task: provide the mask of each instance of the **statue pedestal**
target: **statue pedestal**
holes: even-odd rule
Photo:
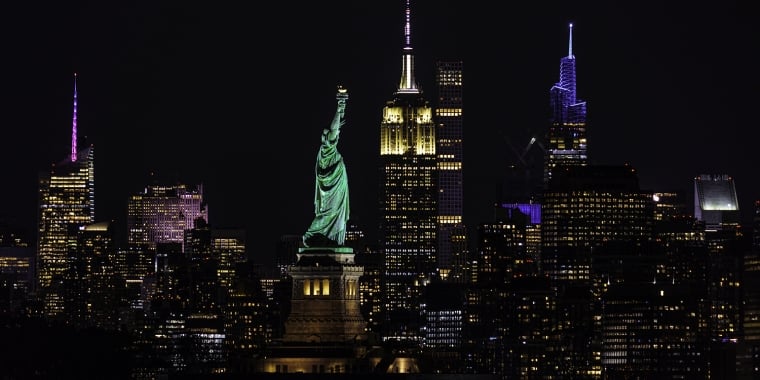
[[[289,266],[288,273],[294,282],[291,297],[291,310],[285,325],[284,342],[317,343],[345,343],[363,339],[366,323],[360,311],[359,279],[363,272],[363,266],[355,265],[353,248],[341,246],[337,247],[311,247],[299,249],[297,264]]]
[[[309,257],[322,256],[331,258],[340,264],[354,264],[354,255],[352,247],[339,246],[341,247],[303,247],[298,250],[297,259],[299,263],[302,257]]]

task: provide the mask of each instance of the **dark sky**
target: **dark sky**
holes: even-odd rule
[[[379,0],[355,2],[259,2],[230,6],[196,2],[69,5],[61,3],[15,2],[0,8],[0,31],[5,72],[2,106],[4,136],[1,157],[7,171],[0,217],[32,230],[36,219],[36,174],[63,158],[70,149],[73,72],[79,72],[79,139],[96,145],[96,218],[123,222],[127,198],[147,185],[150,172],[165,181],[204,185],[212,227],[243,227],[248,231],[248,245],[255,256],[268,255],[281,234],[302,234],[313,218],[313,167],[320,133],[334,115],[336,84],[347,86],[350,96],[340,148],[348,167],[353,219],[374,239],[376,231],[378,133],[382,107],[396,89],[400,75],[404,1]],[[733,1],[707,2],[523,2],[517,3],[438,0],[412,3],[412,44],[415,50],[417,82],[432,97],[434,63],[438,58],[464,61],[465,142],[465,220],[471,227],[492,217],[492,203],[500,199],[505,167],[515,161],[504,136],[520,145],[546,128],[550,88],[558,79],[560,57],[567,54],[567,24],[573,21],[579,97],[588,103],[589,155],[593,163],[615,164],[629,163],[638,170],[643,189],[691,191],[694,175],[724,173],[735,177],[743,213],[749,216],[754,199],[760,199],[760,178],[756,171],[758,83],[756,59],[760,33],[748,7]]]

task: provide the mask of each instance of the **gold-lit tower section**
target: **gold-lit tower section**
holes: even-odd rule
[[[410,8],[408,0],[406,5],[401,77],[398,88],[382,110],[382,121],[380,125],[380,244],[385,259],[381,277],[384,296],[383,307],[383,339],[418,343],[422,340],[421,309],[421,297],[423,289],[437,274],[438,192],[438,174],[436,150],[436,125],[433,119],[433,109],[414,80],[414,62],[410,40]]]

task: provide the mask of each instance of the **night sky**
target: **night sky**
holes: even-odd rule
[[[169,183],[203,184],[213,228],[246,228],[250,253],[263,262],[282,234],[302,234],[313,218],[313,169],[320,133],[334,115],[336,85],[347,86],[350,96],[339,148],[347,163],[353,218],[372,239],[376,239],[379,133],[382,108],[396,89],[400,77],[404,1],[260,2],[233,7],[197,2],[74,5],[19,2],[1,6],[0,25],[5,76],[2,91],[4,186],[0,218],[33,232],[36,221],[37,174],[64,158],[70,149],[73,73],[79,74],[79,141],[95,144],[97,219],[124,223],[127,198],[149,184],[149,175]],[[748,6],[731,1],[700,4],[689,2],[534,2],[509,3],[438,0],[412,3],[412,43],[415,53],[417,82],[432,102],[434,61],[438,59],[464,61],[465,142],[464,153],[465,222],[472,227],[492,217],[492,204],[501,198],[505,168],[516,160],[506,141],[522,146],[532,135],[543,134],[548,122],[549,89],[558,79],[560,58],[567,54],[568,22],[573,22],[579,98],[588,102],[589,160],[601,164],[630,164],[638,170],[642,189],[691,191],[693,178],[701,173],[733,175],[744,216],[749,217],[754,199],[760,199],[760,177],[756,170],[756,147],[760,138],[756,116],[760,90],[756,60],[760,32]]]

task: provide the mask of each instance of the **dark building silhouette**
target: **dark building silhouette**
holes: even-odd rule
[[[597,378],[601,372],[599,338],[597,324],[599,313],[599,301],[610,278],[610,273],[596,272],[592,263],[611,259],[620,254],[618,247],[624,244],[632,253],[651,245],[654,212],[651,193],[640,190],[636,170],[627,165],[589,165],[584,166],[565,166],[555,171],[542,199],[541,250],[543,273],[548,276],[557,298],[554,324],[548,338],[555,346],[550,349],[549,360],[554,363],[555,376],[579,378]]]
[[[466,240],[458,237],[467,235],[463,218],[463,122],[464,118],[463,101],[463,61],[437,61],[435,67],[435,77],[437,92],[434,113],[434,119],[436,123],[436,153],[438,161],[438,204],[439,220],[437,256],[437,264],[441,277],[449,277],[454,271],[456,279],[457,270],[461,267],[467,248]]]

